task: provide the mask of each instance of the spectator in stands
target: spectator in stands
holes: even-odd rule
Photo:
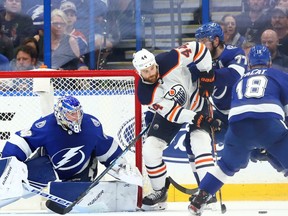
[[[272,62],[272,67],[288,72],[288,56],[287,56],[284,54],[278,49],[279,41],[277,34],[274,30],[270,29],[268,29],[264,31],[261,36],[261,41],[262,45],[265,45],[269,50],[271,54]]]
[[[9,71],[11,70],[9,62],[9,59],[5,56],[1,54],[0,55],[0,71]],[[10,89],[10,88],[13,84],[11,79],[7,78],[0,78],[0,91],[6,91]]]
[[[14,49],[13,44],[12,42],[9,37],[4,34],[2,28],[0,28],[0,52],[1,54],[8,58],[9,61],[13,59],[13,47]],[[0,17],[0,27],[2,26],[2,20]]]
[[[281,7],[288,8],[288,0],[279,0],[277,4],[277,6]]]
[[[66,31],[67,22],[67,18],[64,12],[58,9],[54,9],[51,14],[51,38],[52,60],[52,69],[75,70],[80,69],[83,65],[80,61],[80,50],[77,41],[74,37],[67,34]]]
[[[273,30],[277,33],[279,41],[279,50],[285,54],[286,55],[288,55],[288,8],[280,7],[278,6],[271,10],[271,25]]]
[[[246,11],[235,17],[238,28],[239,33],[247,39],[245,40],[256,43],[260,43],[260,39],[261,35],[265,29],[269,28],[268,24],[269,26],[270,20],[269,15],[265,13],[268,4],[268,0],[247,0],[247,1],[249,8],[247,12]]]
[[[77,9],[77,22],[75,26],[78,30],[82,32],[88,39],[90,34],[89,27],[89,22],[90,18],[89,13],[90,2],[94,3],[94,9],[95,13],[93,14],[94,24],[94,31],[95,29],[94,35],[95,47],[92,49],[96,51],[95,59],[90,60],[92,61],[96,61],[96,69],[101,69],[105,66],[107,56],[110,54],[113,47],[114,40],[112,39],[112,35],[108,32],[110,32],[108,28],[106,17],[108,9],[107,4],[100,0],[96,0],[92,1],[86,0],[78,1],[80,0],[69,0],[74,3]],[[88,66],[90,61],[89,54],[85,55],[85,62]]]
[[[9,59],[5,56],[1,54],[0,55],[0,71],[10,71]]]
[[[248,60],[248,55],[250,51],[250,50],[254,45],[255,47],[255,43],[247,41],[245,41],[241,44],[243,45],[241,46],[245,53],[245,55],[247,58]]]
[[[4,4],[5,10],[0,15],[2,19],[2,29],[5,35],[6,35],[10,38],[13,43],[14,48],[15,48],[20,45],[23,39],[30,36],[33,36],[34,32],[34,28],[33,23],[31,17],[27,16],[28,15],[21,14],[22,2],[22,0],[4,0]]]
[[[236,20],[234,16],[229,14],[227,14],[223,16],[221,20],[225,25],[224,38],[225,44],[228,44],[233,45],[239,47],[241,47],[244,41],[245,41],[245,37],[241,36],[239,32],[238,32]]]
[[[41,5],[38,1],[39,4],[34,5],[34,7],[30,8],[29,9],[27,12],[28,15],[32,18],[35,31],[34,36],[35,39],[37,40],[39,49],[38,53],[38,57],[39,61],[44,61],[44,9],[43,0]],[[26,3],[27,5],[27,0]]]
[[[60,10],[61,10],[66,14],[67,18],[67,23],[66,32],[71,35],[75,37],[78,43],[79,48],[80,50],[80,54],[81,56],[88,52],[88,45],[87,40],[84,34],[75,28],[75,25],[77,21],[77,11],[76,7],[74,3],[70,1],[64,1],[60,6]]]
[[[37,68],[36,64],[37,62],[37,54],[35,49],[30,46],[26,45],[20,45],[16,50],[15,54],[15,58],[10,62],[11,70],[16,71],[31,70]]]
[[[25,38],[22,44],[22,45],[26,45],[32,47],[36,52],[37,57],[36,58],[37,60],[35,64],[37,69],[38,68],[41,67],[44,63],[39,58],[39,48],[38,41],[33,37],[27,37],[29,38]]]

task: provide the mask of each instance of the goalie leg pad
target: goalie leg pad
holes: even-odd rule
[[[122,182],[116,181],[111,181],[107,182],[99,182],[99,184],[89,191],[89,192],[82,200],[74,209],[78,212],[88,213],[91,212],[109,212],[132,211],[136,211],[137,205],[137,197],[138,189],[137,185],[134,185]],[[54,195],[70,201],[74,201],[91,183],[87,182],[51,182],[49,185],[49,192]]]
[[[6,158],[1,158],[0,161],[0,199],[6,199],[20,197],[22,196],[24,191],[22,185],[22,181],[26,181],[27,182],[28,173],[26,165],[15,157],[8,157]]]

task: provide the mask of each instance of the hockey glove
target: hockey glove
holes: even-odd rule
[[[199,92],[200,96],[207,98],[211,96],[213,92],[214,88],[214,85],[215,75],[213,70],[208,71],[210,72],[200,72],[199,75]]]
[[[219,131],[221,130],[222,122],[218,119],[214,119],[200,112],[199,112],[193,117],[195,118],[191,121],[197,126],[195,127],[203,129],[209,133],[212,131],[210,130],[216,131],[214,132]]]

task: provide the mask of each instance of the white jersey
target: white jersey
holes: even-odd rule
[[[191,120],[194,118],[195,112],[201,110],[204,102],[204,99],[199,95],[198,84],[198,73],[206,73],[212,69],[212,59],[209,51],[204,44],[194,41],[185,44],[168,52],[162,53],[156,56],[156,61],[159,66],[159,71],[160,77],[156,83],[152,84],[143,83],[142,80],[139,81],[138,96],[142,105],[148,105],[158,112],[162,116],[171,122],[182,123],[191,123]]]

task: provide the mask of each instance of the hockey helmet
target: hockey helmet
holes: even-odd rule
[[[83,112],[82,107],[79,101],[79,100],[74,97],[70,96],[63,96],[65,97],[60,97],[54,107],[54,114],[56,118],[58,124],[60,125],[65,129],[69,129],[78,134],[81,130],[81,125],[83,117]]]
[[[155,58],[154,54],[145,49],[143,49],[133,54],[133,62],[132,60],[133,65],[136,69],[139,74],[141,73],[141,70],[145,69],[155,64],[157,64]]]
[[[213,22],[209,22],[201,26],[196,30],[195,35],[196,39],[199,40],[200,40],[204,38],[208,38],[211,42],[212,41],[216,38],[214,37],[219,37],[219,39],[222,43],[224,40],[224,33],[221,27],[218,23]]]
[[[260,45],[256,45],[251,48],[249,53],[248,56],[249,64],[250,66],[261,65],[269,65],[271,61],[271,55],[269,50],[266,46]]]

